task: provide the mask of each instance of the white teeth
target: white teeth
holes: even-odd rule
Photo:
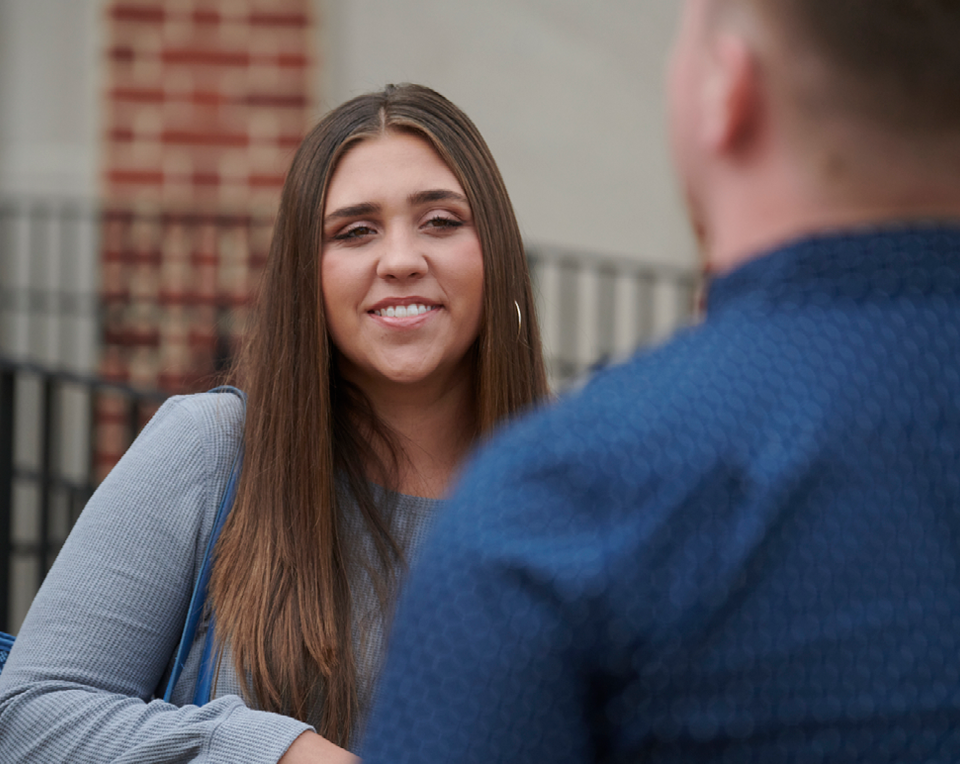
[[[417,316],[436,309],[437,305],[428,307],[421,304],[406,306],[391,306],[385,309],[377,310],[373,311],[375,315],[382,316],[403,318]]]

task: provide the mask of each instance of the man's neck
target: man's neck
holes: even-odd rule
[[[708,269],[717,274],[726,273],[749,261],[762,256],[792,241],[821,233],[882,227],[900,223],[938,221],[960,223],[960,182],[950,177],[942,180],[919,178],[914,182],[905,182],[901,176],[900,182],[859,189],[804,188],[796,184],[783,184],[780,189],[758,185],[752,188],[744,187],[728,195],[710,227],[711,235],[704,245]]]

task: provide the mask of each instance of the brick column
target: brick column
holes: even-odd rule
[[[240,331],[252,283],[263,263],[286,166],[314,116],[314,23],[311,0],[110,0],[106,7],[107,37],[103,169],[106,209],[102,236],[104,333],[101,372],[114,379],[179,392],[209,387]],[[124,443],[109,432],[113,418],[107,404],[103,412],[98,460],[101,474],[116,461]]]

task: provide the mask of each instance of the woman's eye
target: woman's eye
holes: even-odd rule
[[[374,233],[374,229],[365,225],[359,225],[347,229],[337,234],[333,238],[336,240],[345,241],[363,238],[363,237]]]
[[[462,221],[452,218],[441,216],[435,216],[427,221],[426,226],[439,229],[453,229],[461,227],[463,225]]]

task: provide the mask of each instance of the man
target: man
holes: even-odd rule
[[[364,756],[367,764],[459,762],[703,761],[960,762],[960,43],[960,4],[955,0],[686,0],[669,83],[673,149],[708,268],[713,275],[704,322],[665,346],[600,375],[575,397],[518,424],[485,449],[467,472],[404,596]]]

